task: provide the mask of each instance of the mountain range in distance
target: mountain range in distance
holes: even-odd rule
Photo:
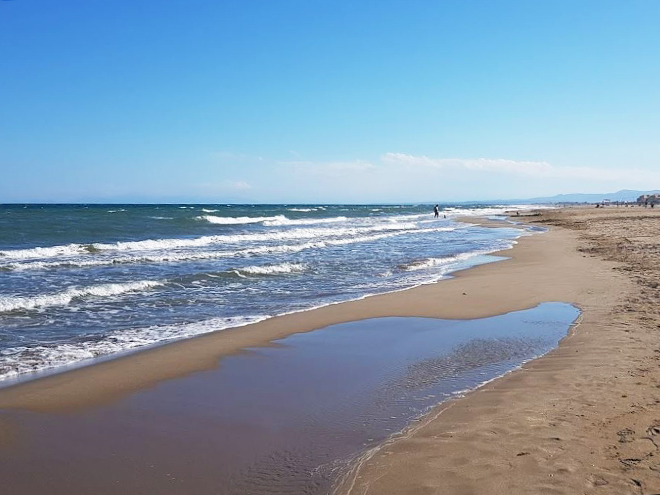
[[[560,194],[548,197],[540,197],[524,199],[495,201],[491,203],[508,204],[514,204],[518,203],[525,204],[544,204],[567,203],[600,203],[604,201],[619,202],[635,202],[639,196],[646,194],[660,194],[660,190],[645,191],[633,190],[621,190],[617,192],[605,193],[593,193],[587,194],[583,193],[565,194]]]

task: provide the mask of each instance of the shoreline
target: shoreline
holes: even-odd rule
[[[581,310],[578,316],[569,327],[567,333],[556,346],[547,352],[532,358],[498,376],[491,378],[479,384],[474,388],[458,392],[455,396],[442,401],[412,420],[403,430],[394,433],[388,438],[379,444],[363,452],[349,464],[349,469],[338,479],[333,488],[330,495],[349,495],[353,494],[362,470],[376,456],[389,447],[395,446],[400,441],[409,439],[420,430],[437,421],[441,415],[462,401],[466,400],[484,388],[504,378],[512,373],[520,372],[530,363],[543,358],[556,351],[559,346],[567,339],[573,337],[582,321],[583,314]]]
[[[251,348],[244,354],[223,358],[219,368],[174,380],[134,394],[110,405],[62,415],[3,410],[2,419],[16,431],[14,446],[5,442],[0,447],[0,473],[9,492],[27,494],[43,493],[53,483],[58,493],[109,493],[118,485],[124,494],[180,494],[183,488],[186,493],[213,494],[301,493],[327,495],[340,475],[361,452],[388,439],[393,432],[400,431],[441,399],[456,396],[510,370],[556,346],[580,311],[565,303],[545,303],[531,309],[483,319],[459,321],[409,317],[376,318],[326,327],[312,332],[296,334],[276,342],[274,347]],[[25,476],[28,470],[40,476]]]
[[[537,233],[525,229],[524,223],[480,216],[461,216],[453,218],[455,222],[465,224],[464,228],[474,227],[501,228],[520,231],[519,237],[499,239],[511,244],[502,248],[494,247],[484,250],[476,250],[445,257],[453,260],[447,264],[449,270],[428,280],[414,282],[413,285],[378,290],[374,292],[357,295],[351,299],[329,302],[322,302],[305,308],[293,309],[270,315],[256,315],[235,317],[244,321],[236,323],[219,323],[215,329],[196,332],[181,336],[154,341],[139,346],[121,348],[113,352],[105,353],[71,362],[39,367],[28,372],[8,373],[0,377],[0,390],[23,385],[32,381],[45,379],[58,374],[70,372],[139,353],[220,332],[250,326],[264,321],[300,313],[305,313],[331,306],[357,302],[368,298],[407,291],[453,278],[456,274],[484,264],[500,261],[508,257],[502,255],[508,252],[518,243],[519,239]],[[469,255],[462,259],[463,254]]]
[[[574,336],[582,320],[583,314],[581,309],[578,317],[569,327],[566,336],[561,339],[557,346],[545,353],[532,358],[496,377],[486,380],[474,388],[457,393],[455,396],[440,402],[411,421],[403,430],[394,433],[384,441],[362,453],[350,463],[348,471],[339,479],[332,490],[331,495],[352,495],[356,490],[356,486],[363,468],[377,456],[387,448],[395,446],[398,442],[410,439],[420,430],[439,420],[442,414],[481,391],[483,389],[513,373],[520,372],[528,365],[533,362],[544,358],[557,350],[562,343]],[[360,493],[368,494],[368,490]]]
[[[437,283],[278,317],[248,326],[205,335],[140,352],[124,357],[0,390],[0,408],[45,412],[66,412],[109,403],[135,391],[149,389],[166,380],[221,366],[220,357],[247,352],[252,347],[275,345],[272,340],[334,324],[385,316],[410,316],[452,319],[475,319],[530,308],[544,301],[570,302],[581,310],[579,329],[570,332],[553,351],[461,397],[442,403],[399,436],[367,453],[334,493],[349,494],[485,493],[508,494],[546,493],[633,494],[660,491],[656,474],[660,469],[660,454],[654,437],[660,434],[660,348],[657,342],[660,300],[658,272],[660,249],[653,241],[660,233],[660,214],[641,210],[571,208],[514,219],[551,227],[547,233],[520,238],[518,244],[506,252],[508,259],[467,269]],[[3,439],[12,436],[12,425],[0,423]]]
[[[660,232],[660,215],[637,210],[611,210],[596,212],[586,209],[570,209],[542,214],[541,223],[553,225],[551,232],[566,232],[575,244],[570,256],[576,265],[583,264],[582,291],[566,292],[565,302],[571,302],[581,309],[580,318],[567,337],[551,352],[461,397],[438,405],[417,424],[363,455],[335,488],[334,495],[447,493],[456,494],[492,493],[499,494],[553,493],[572,494],[639,494],[660,492],[660,442],[655,438],[660,432],[660,387],[658,331],[658,290],[657,264],[660,249],[648,241]]]
[[[476,265],[449,273],[449,278],[412,287],[275,316],[256,322],[128,351],[118,356],[103,356],[97,361],[60,371],[44,372],[43,376],[20,379],[15,383],[0,387],[0,408],[45,411],[69,410],[108,403],[126,394],[154,386],[160,382],[217,367],[221,357],[242,353],[248,347],[269,346],[274,341],[296,333],[308,332],[331,325],[372,318],[392,316],[423,316],[435,318],[458,319],[482,318],[529,308],[544,301],[539,299],[524,306],[514,305],[506,308],[483,311],[476,309],[464,311],[459,308],[433,308],[426,304],[433,295],[434,287],[459,279],[465,279],[474,270],[507,262],[515,258],[519,244],[533,238],[538,234],[522,234],[511,248],[492,252],[488,256],[505,258]],[[512,223],[478,217],[464,217],[460,221],[482,226],[516,228]],[[404,303],[391,304],[403,294]]]

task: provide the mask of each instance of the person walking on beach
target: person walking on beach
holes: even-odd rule
[[[434,217],[437,218],[439,217],[439,208],[437,203],[434,207]]]

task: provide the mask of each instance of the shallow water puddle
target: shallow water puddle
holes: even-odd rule
[[[182,493],[209,494],[315,494],[328,493],[334,481],[353,457],[399,431],[435,404],[494,378],[554,348],[580,313],[573,305],[546,302],[532,309],[484,319],[463,321],[422,318],[380,318],[336,325],[278,340],[274,346],[252,349],[244,354],[223,358],[218,369],[167,382],[106,407],[68,415],[4,412],[1,417],[17,427],[13,442],[0,445],[0,476],[7,493],[177,494]]]

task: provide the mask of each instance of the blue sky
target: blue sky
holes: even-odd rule
[[[660,1],[481,1],[205,0],[56,0],[2,0],[0,12],[0,202],[27,201],[375,202],[438,201],[520,198],[561,193],[660,188]]]

